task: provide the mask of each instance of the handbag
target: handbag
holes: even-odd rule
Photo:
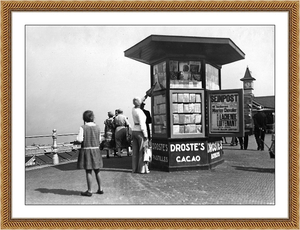
[[[101,141],[100,145],[99,149],[100,147],[100,150],[103,150],[105,146],[105,140],[104,140],[102,141]]]
[[[152,149],[149,147],[144,147],[144,161],[151,162],[152,160]]]

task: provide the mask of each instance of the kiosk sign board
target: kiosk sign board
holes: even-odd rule
[[[221,163],[224,161],[222,160],[223,150],[222,141],[214,141],[200,140],[188,139],[184,140],[183,139],[179,140],[174,140],[169,143],[162,141],[156,140],[152,142],[152,161],[151,165],[157,168],[166,169],[164,170],[171,171],[178,170],[184,168],[194,168],[200,166],[203,168],[209,168],[211,163]]]
[[[209,124],[209,136],[221,137],[224,136],[244,136],[244,118],[243,95],[243,89],[237,89],[235,90],[228,90],[208,91],[208,97],[207,95],[208,100]]]
[[[202,165],[207,164],[206,143],[205,141],[180,141],[182,142],[170,143],[170,165],[173,166],[185,166]]]
[[[153,165],[157,167],[155,168],[168,169],[169,167],[169,146],[167,142],[163,140],[153,140],[152,143],[152,161],[151,165],[153,166]]]

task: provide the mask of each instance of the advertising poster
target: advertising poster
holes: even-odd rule
[[[209,124],[209,134],[212,136],[242,136],[244,132],[244,123],[243,100],[243,92],[241,88],[236,90],[230,90],[210,91],[208,92]]]

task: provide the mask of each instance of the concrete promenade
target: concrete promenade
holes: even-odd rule
[[[154,204],[158,205],[165,204],[196,204],[200,205],[221,204],[241,204],[245,205],[262,204],[269,204],[271,205],[275,203],[275,159],[270,159],[268,149],[265,145],[265,151],[257,151],[254,136],[250,136],[248,150],[240,150],[240,146],[230,146],[230,142],[231,138],[227,138],[228,144],[224,144],[224,156],[225,162],[210,170],[199,170],[172,172],[166,172],[158,171],[153,169],[150,174],[135,174],[131,173],[131,158],[125,155],[121,158],[109,158],[103,157],[104,163],[104,168],[101,172],[104,194],[102,195],[95,194],[91,197],[82,197],[79,192],[87,190],[85,174],[85,170],[76,170],[76,161],[71,161],[55,166],[52,165],[28,168],[25,173],[26,178],[25,199],[26,204],[116,204],[124,205],[127,204]],[[269,147],[271,143],[271,135],[267,134],[265,142]],[[95,179],[93,182],[93,191],[96,192],[97,188]]]

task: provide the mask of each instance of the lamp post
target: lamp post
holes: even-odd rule
[[[53,155],[52,160],[53,158],[53,164],[55,165],[59,164],[59,160],[57,152],[58,149],[57,144],[57,135],[56,131],[58,130],[54,129],[53,130],[52,136],[53,140],[52,151]]]

